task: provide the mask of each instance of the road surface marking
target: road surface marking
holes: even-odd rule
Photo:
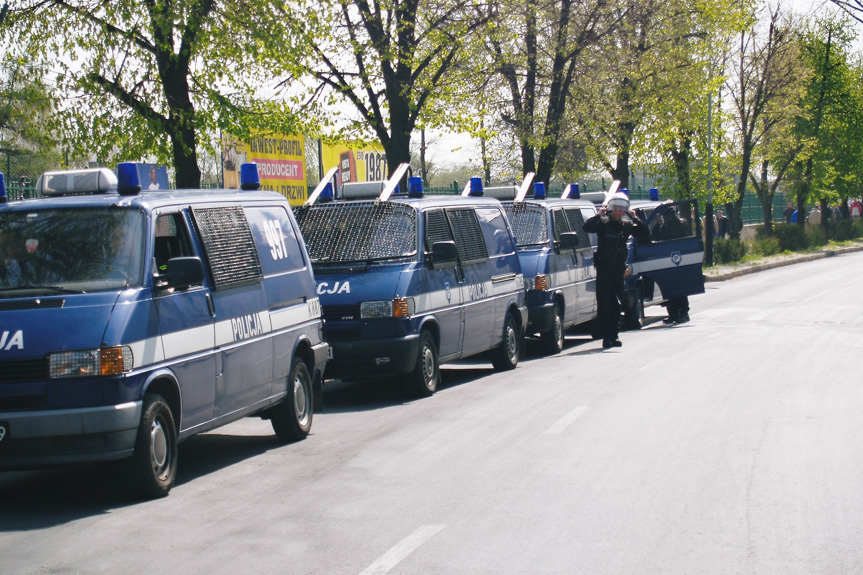
[[[585,406],[579,406],[564,416],[542,434],[559,434],[575,421],[589,409]]]
[[[406,557],[445,527],[445,525],[426,525],[421,527],[393,547],[363,571],[359,575],[383,575],[387,573]]]

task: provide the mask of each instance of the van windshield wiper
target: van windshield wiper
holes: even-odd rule
[[[45,290],[60,294],[83,294],[87,291],[70,289],[59,286],[40,286],[29,284],[24,284],[13,287],[0,288],[0,292],[8,292],[24,290]]]

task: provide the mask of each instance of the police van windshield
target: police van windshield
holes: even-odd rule
[[[417,219],[415,210],[403,204],[392,202],[346,202],[306,206],[297,209],[296,215],[313,264],[338,264],[364,262],[369,263],[388,260],[401,260],[415,257],[417,253]]]
[[[142,284],[145,222],[144,214],[137,210],[113,207],[71,209],[37,209],[0,213],[0,297],[16,297],[24,294],[81,293],[121,289]]]
[[[549,242],[548,225],[545,208],[539,205],[523,202],[503,202],[503,206],[516,238],[517,248],[543,245]]]

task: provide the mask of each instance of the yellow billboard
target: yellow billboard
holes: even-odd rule
[[[333,167],[338,167],[337,178],[340,185],[347,182],[357,182],[386,180],[388,176],[386,155],[379,144],[372,144],[364,146],[356,145],[339,145],[333,146],[322,143],[321,150],[322,156],[321,160],[324,174]]]
[[[239,178],[240,166],[244,163],[257,163],[262,190],[277,191],[287,198],[292,205],[301,205],[307,198],[307,182],[305,166],[305,144],[303,135],[291,135],[272,134],[268,135],[255,135],[247,142],[240,141],[228,135],[222,135],[222,156],[224,180],[224,187],[230,189],[239,189]]]

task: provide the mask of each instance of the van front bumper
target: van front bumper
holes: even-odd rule
[[[526,334],[531,334],[542,333],[548,331],[552,328],[554,317],[554,302],[555,294],[553,291],[533,290],[529,290],[526,295],[527,313],[528,316]]]
[[[547,303],[528,307],[528,320],[526,333],[531,334],[547,332],[552,328],[554,321],[554,303]]]
[[[326,373],[328,378],[357,379],[364,379],[381,376],[408,374],[415,368],[420,342],[418,333],[399,338],[392,338],[353,340],[334,340],[328,341],[333,352],[332,358],[327,364]]]
[[[0,443],[0,469],[18,469],[75,463],[114,460],[126,457],[132,454],[141,417],[142,401],[135,401],[118,405],[88,408],[41,411],[29,411],[0,413],[0,426],[4,426],[5,434]]]

